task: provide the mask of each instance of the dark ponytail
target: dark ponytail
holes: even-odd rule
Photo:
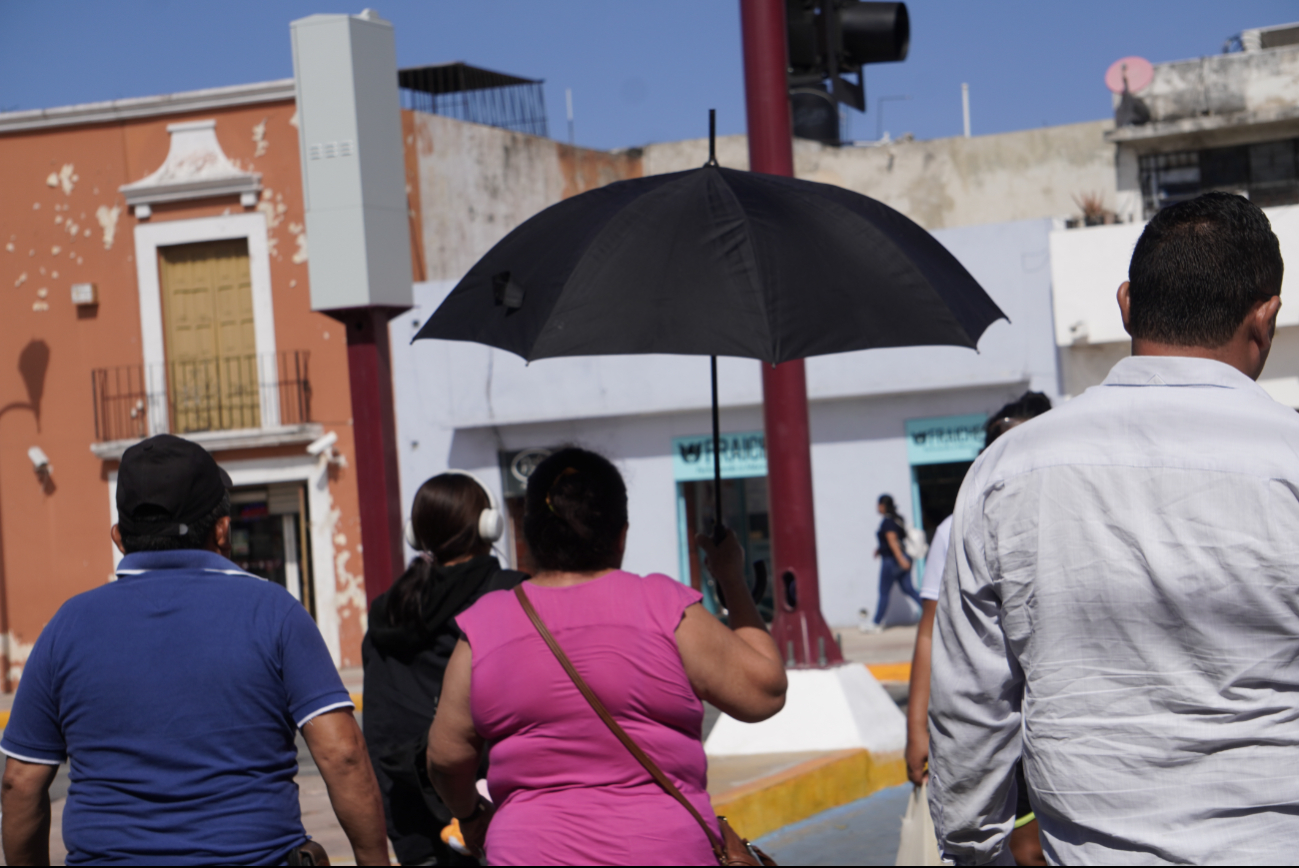
[[[628,523],[626,487],[620,473],[606,458],[584,449],[567,447],[552,454],[539,464],[529,478],[524,519],[524,534],[536,564],[541,570],[564,572],[588,572],[617,568],[621,563],[620,538]]]
[[[462,474],[448,473],[432,477],[423,483],[414,499],[411,516],[412,531],[420,554],[392,587],[388,598],[387,613],[390,626],[416,628],[422,621],[422,600],[429,584],[437,579],[436,567],[466,555],[478,556],[491,553],[490,543],[481,537],[478,528],[480,513],[491,506],[487,495],[476,481]]]
[[[905,524],[904,520],[897,510],[894,500],[891,495],[885,494],[879,498],[879,504],[884,507],[886,517],[892,520],[905,530]]]

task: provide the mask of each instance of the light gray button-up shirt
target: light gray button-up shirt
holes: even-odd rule
[[[1230,365],[1195,358],[1135,357],[1119,361],[1103,384],[1004,435],[975,462],[960,491],[938,612],[932,665],[930,803],[945,854],[962,862],[999,861],[1013,822],[1016,762],[1022,754],[1048,860],[1058,864],[1214,863],[1291,864],[1299,857],[1299,417]]]

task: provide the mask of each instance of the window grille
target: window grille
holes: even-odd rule
[[[1149,217],[1162,208],[1211,191],[1226,191],[1246,196],[1261,207],[1267,207],[1299,203],[1299,138],[1247,145],[1140,156],[1139,169],[1145,217]]]

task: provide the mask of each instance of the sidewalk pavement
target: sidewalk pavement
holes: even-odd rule
[[[863,749],[793,754],[709,757],[709,790],[716,812],[726,816],[741,835],[753,839],[773,833],[826,811],[864,799],[879,791],[905,783],[905,764],[902,756],[874,756]],[[899,705],[904,707],[909,690],[910,664],[917,628],[912,626],[890,628],[876,634],[864,634],[852,627],[837,631],[846,662],[864,664]]]
[[[782,865],[821,866],[856,865],[894,865],[900,840],[902,821],[912,789],[910,783],[884,789],[870,796],[821,813],[758,839],[755,843]]]
[[[886,853],[888,840],[895,849],[906,795],[897,796],[906,777],[901,758],[872,758],[864,749],[738,757],[712,757],[709,761],[709,790],[714,806],[743,836],[761,840],[782,862],[802,864],[891,864],[895,850]],[[899,704],[905,704],[915,627],[894,627],[877,634],[863,634],[854,628],[838,630],[846,661],[865,664]],[[299,737],[299,789],[303,823],[309,834],[324,845],[334,865],[352,865],[350,846],[333,813],[323,781]],[[62,766],[52,790],[51,862],[60,866],[67,857],[62,845],[61,822],[67,787],[66,768]],[[349,668],[339,673],[357,705],[358,720],[363,709],[361,668]],[[7,721],[14,694],[0,694],[0,730]],[[716,718],[716,709],[706,708],[705,736]]]

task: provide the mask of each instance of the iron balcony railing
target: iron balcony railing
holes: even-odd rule
[[[299,350],[268,354],[102,368],[92,370],[92,393],[94,405],[96,441],[101,442],[142,438],[160,433],[183,434],[226,430],[271,428],[312,422],[308,351]]]

